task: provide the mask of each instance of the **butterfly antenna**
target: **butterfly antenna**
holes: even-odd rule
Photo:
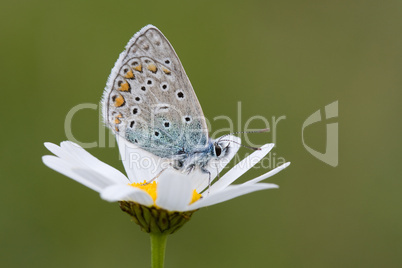
[[[236,134],[253,133],[260,133],[267,132],[271,129],[267,128],[264,128],[266,129],[262,129],[253,131],[242,131],[234,132],[227,134],[224,135],[219,138],[218,142],[222,141],[226,141],[235,143],[246,148],[248,148],[254,150],[261,150],[261,148],[257,147],[253,147],[241,144],[237,142],[230,140],[223,140],[221,139],[230,135]]]
[[[262,129],[253,131],[245,131],[231,132],[233,133],[226,134],[220,137],[220,140],[219,138],[218,142],[222,140],[221,139],[227,136],[232,135],[241,134],[248,133],[246,134],[253,133],[260,133],[267,132],[271,129],[267,128],[264,128],[266,129]]]
[[[218,141],[223,141],[232,142],[246,148],[254,150],[261,150],[261,148],[259,147],[255,147],[244,145],[240,143],[236,142],[232,140],[220,140]]]

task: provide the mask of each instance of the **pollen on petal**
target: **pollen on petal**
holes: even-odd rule
[[[147,183],[144,179],[144,182],[140,183],[133,183],[129,184],[130,186],[138,188],[145,191],[151,196],[154,201],[155,202],[157,198],[157,182],[154,181],[150,183]],[[202,196],[201,194],[197,193],[198,192],[194,189],[193,191],[192,198],[190,202],[190,204],[191,204],[199,200]]]
[[[156,192],[157,187],[157,183],[154,181],[150,183],[147,183],[144,179],[144,182],[142,183],[135,183],[129,184],[130,186],[138,188],[145,191],[151,196],[154,201],[154,203],[157,197],[157,190]]]
[[[190,203],[191,204],[199,200],[202,196],[201,194],[197,193],[197,192],[194,188],[193,192],[192,199]]]

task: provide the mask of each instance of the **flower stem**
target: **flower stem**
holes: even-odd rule
[[[165,251],[167,239],[167,234],[160,234],[150,233],[151,241],[151,267],[154,268],[162,268],[164,267],[164,263]]]

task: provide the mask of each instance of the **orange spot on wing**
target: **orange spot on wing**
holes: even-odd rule
[[[142,66],[140,63],[139,65],[134,67],[135,70],[141,72],[142,72]]]
[[[172,72],[166,68],[162,68],[162,69],[165,74],[169,74]]]
[[[131,88],[128,82],[124,82],[126,83],[121,84],[120,88],[117,90],[125,92],[129,92]]]
[[[114,120],[115,124],[120,124],[121,122],[119,118],[117,118]]]
[[[125,100],[123,96],[121,95],[119,95],[119,96],[115,98],[114,103],[114,104],[116,107],[120,107],[124,105],[125,104]]]
[[[148,65],[147,68],[149,70],[154,73],[156,73],[157,69],[157,68],[155,64],[152,63]]]
[[[125,76],[125,78],[129,79],[133,79],[134,77],[133,71],[131,70],[127,72]]]

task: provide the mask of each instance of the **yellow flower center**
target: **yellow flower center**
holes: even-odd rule
[[[145,191],[146,192],[151,196],[155,203],[157,196],[157,182],[154,181],[150,183],[148,183],[145,181],[141,183],[133,183],[129,184],[130,186],[138,188]],[[194,203],[202,197],[201,193],[200,195],[194,188],[192,196],[192,201],[191,199],[190,204]]]

